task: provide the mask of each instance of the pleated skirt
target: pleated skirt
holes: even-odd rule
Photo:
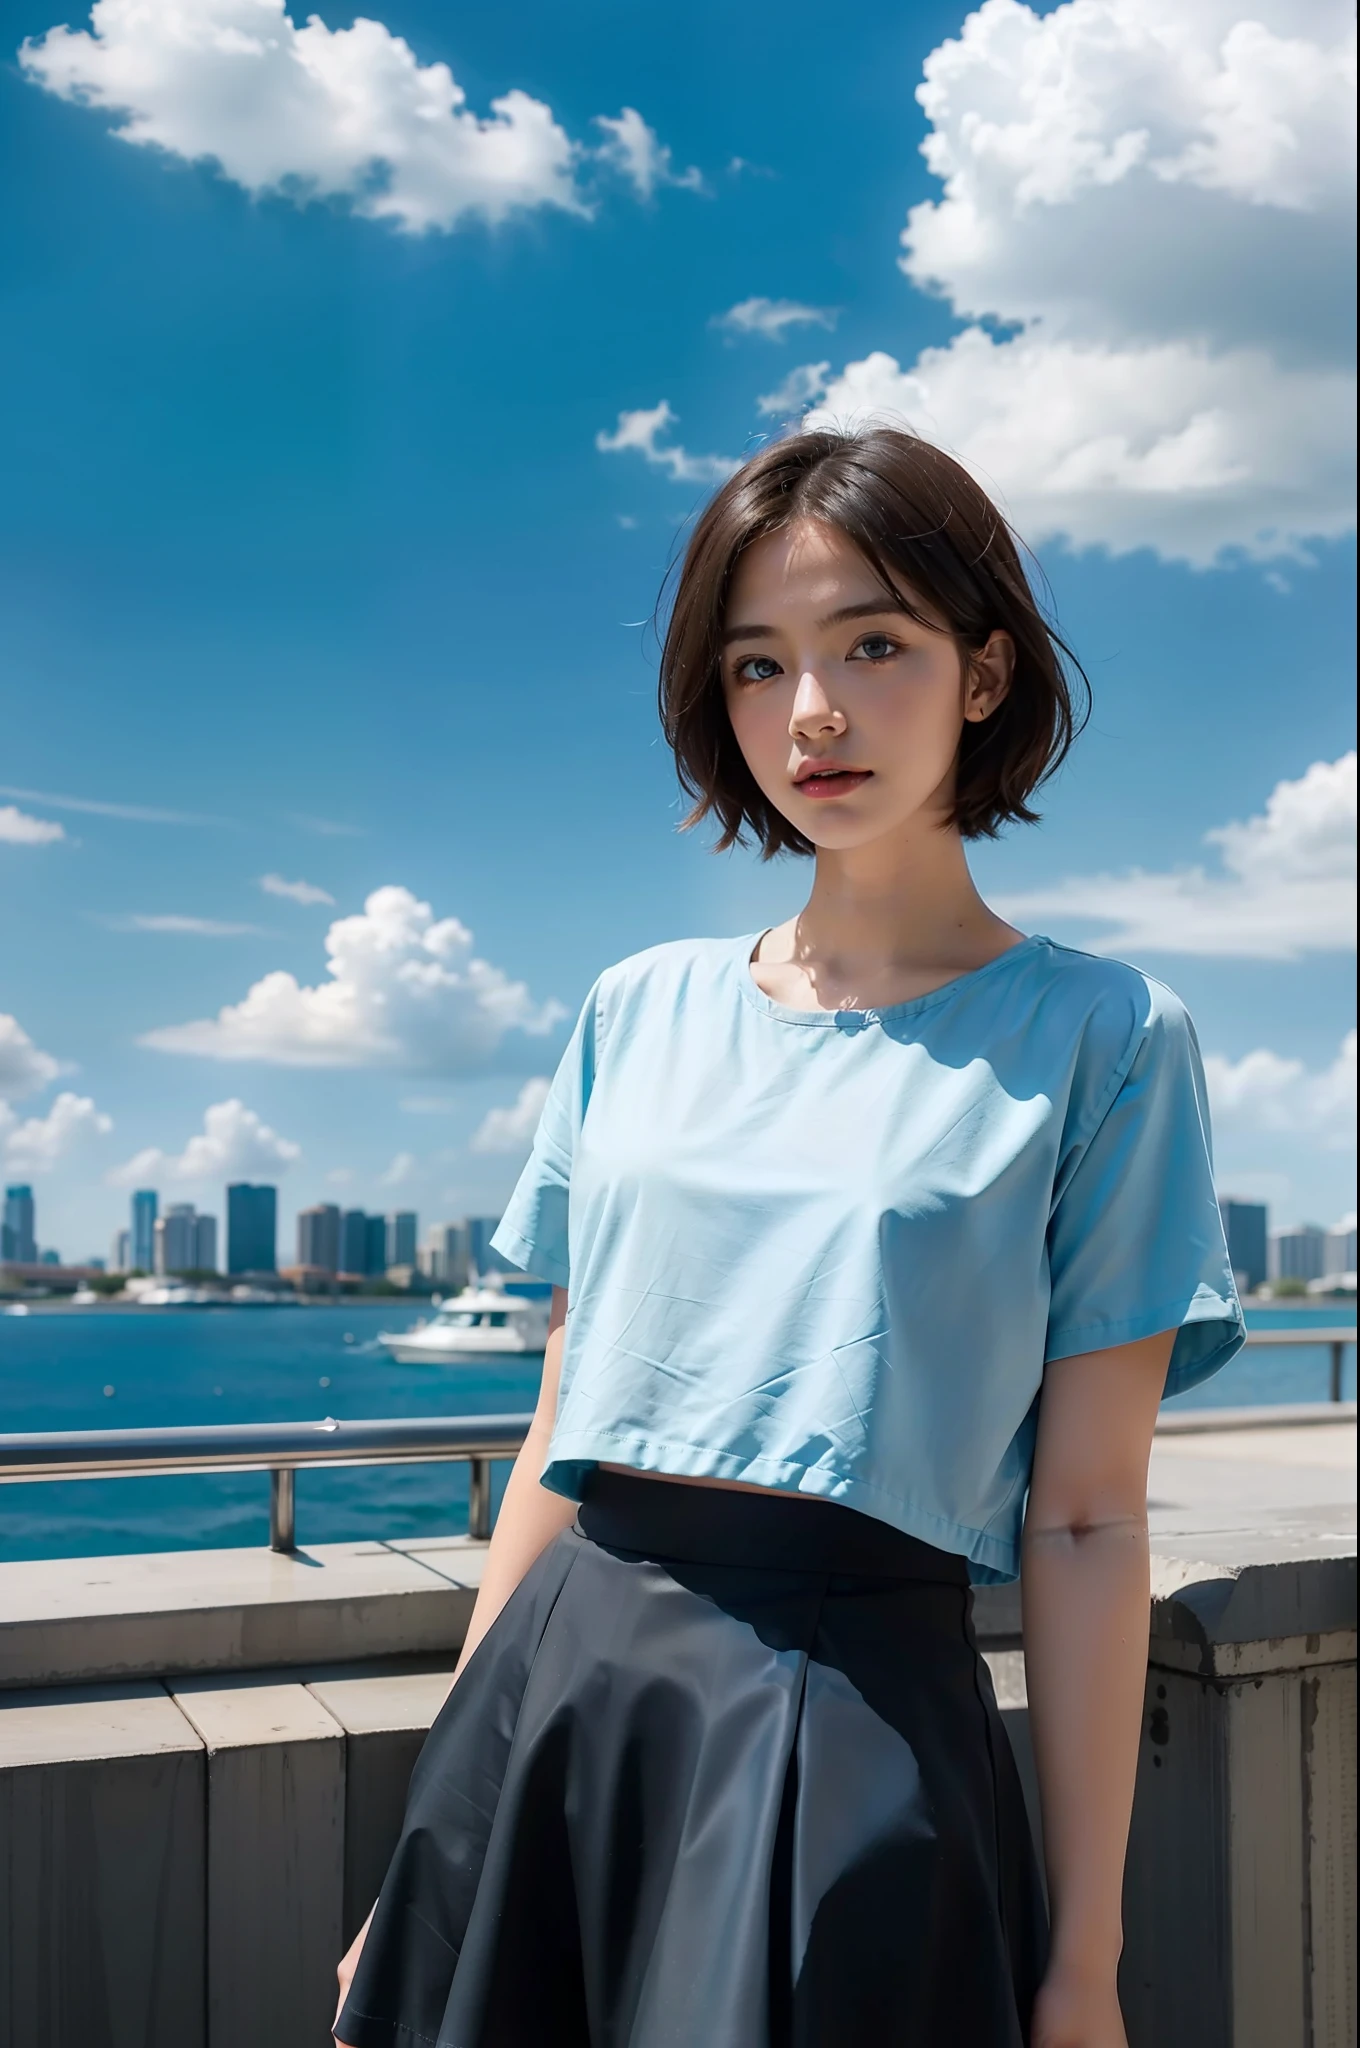
[[[576,1522],[536,1562],[473,1655],[432,1729],[413,1776],[405,1821],[336,2033],[354,2048],[923,2048],[1024,2048],[1047,1941],[1044,1910],[1022,1793],[985,1664],[976,1650],[964,1563],[852,1510],[797,1496],[733,1492],[600,1471]]]

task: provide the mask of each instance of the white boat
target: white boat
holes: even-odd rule
[[[514,1358],[542,1356],[547,1340],[549,1312],[548,1300],[535,1299],[483,1284],[474,1284],[440,1305],[435,1315],[400,1333],[380,1333],[377,1341],[396,1362],[445,1364],[482,1363]]]

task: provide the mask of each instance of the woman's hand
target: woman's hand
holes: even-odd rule
[[[375,1905],[337,1967],[339,1993],[334,2024],[338,2023],[361,1952],[372,1921]],[[337,2048],[346,2048],[346,2044],[336,2036]]]
[[[1128,2048],[1114,1977],[1107,1969],[1084,1976],[1057,1967],[1051,1969],[1041,1988],[1034,2007],[1031,2036],[1032,2048]]]

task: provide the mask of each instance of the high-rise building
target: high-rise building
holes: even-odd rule
[[[499,1223],[499,1217],[470,1217],[466,1221],[468,1263],[472,1272],[480,1277],[495,1272],[509,1273],[518,1271],[512,1263],[492,1248],[490,1240]]]
[[[368,1243],[368,1218],[364,1211],[355,1209],[345,1212],[341,1218],[339,1270],[348,1275],[361,1276],[365,1274]]]
[[[123,1229],[116,1232],[111,1243],[110,1258],[110,1270],[115,1273],[126,1273],[131,1267],[130,1238],[130,1231]]]
[[[1357,1223],[1355,1214],[1351,1214],[1336,1223],[1326,1235],[1324,1272],[1325,1276],[1355,1274],[1357,1266]]]
[[[334,1275],[339,1271],[341,1210],[334,1204],[319,1204],[300,1211],[297,1218],[297,1264]]]
[[[154,1270],[155,1243],[155,1229],[158,1213],[158,1196],[155,1190],[141,1190],[132,1193],[130,1208],[131,1261],[133,1270],[149,1273]]]
[[[277,1271],[277,1189],[272,1185],[237,1183],[228,1186],[226,1192],[226,1269],[229,1275],[271,1274]]]
[[[387,1218],[381,1215],[368,1215],[365,1220],[365,1256],[362,1270],[367,1277],[377,1277],[385,1273],[387,1262]]]
[[[1253,1292],[1267,1279],[1268,1261],[1267,1230],[1267,1210],[1265,1205],[1227,1197],[1220,1199],[1220,1208],[1231,1267],[1240,1292]]]
[[[3,1221],[0,1226],[0,1257],[21,1264],[36,1263],[38,1258],[35,1204],[31,1185],[19,1184],[6,1187],[4,1195]]]
[[[417,1264],[417,1246],[418,1220],[416,1212],[397,1212],[387,1217],[387,1234],[386,1263],[389,1268],[394,1266],[415,1268]]]
[[[217,1219],[211,1215],[199,1214],[196,1219],[196,1254],[194,1264],[197,1270],[205,1273],[218,1271],[217,1242]]]
[[[1269,1279],[1274,1280],[1288,1279],[1306,1282],[1323,1277],[1325,1269],[1327,1234],[1319,1225],[1303,1224],[1292,1229],[1272,1232],[1269,1239]]]
[[[465,1224],[438,1224],[430,1227],[421,1260],[422,1267],[430,1279],[444,1286],[457,1289],[468,1283],[467,1237]]]

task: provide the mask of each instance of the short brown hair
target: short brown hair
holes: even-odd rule
[[[717,849],[744,842],[748,827],[767,858],[782,852],[811,853],[814,846],[771,803],[754,781],[732,733],[721,682],[721,634],[734,570],[748,546],[800,519],[825,521],[849,537],[899,605],[913,594],[943,616],[965,659],[999,629],[1011,634],[1017,654],[1009,693],[986,721],[965,724],[960,746],[953,822],[966,838],[991,837],[1006,823],[1037,821],[1029,798],[1062,761],[1089,711],[1089,685],[1080,664],[1040,609],[1025,573],[1016,539],[986,493],[956,461],[910,433],[879,425],[858,433],[815,429],[775,441],[751,458],[719,490],[701,514],[680,565],[660,663],[660,712],[683,788],[694,800],[687,826],[713,814],[721,828]]]

